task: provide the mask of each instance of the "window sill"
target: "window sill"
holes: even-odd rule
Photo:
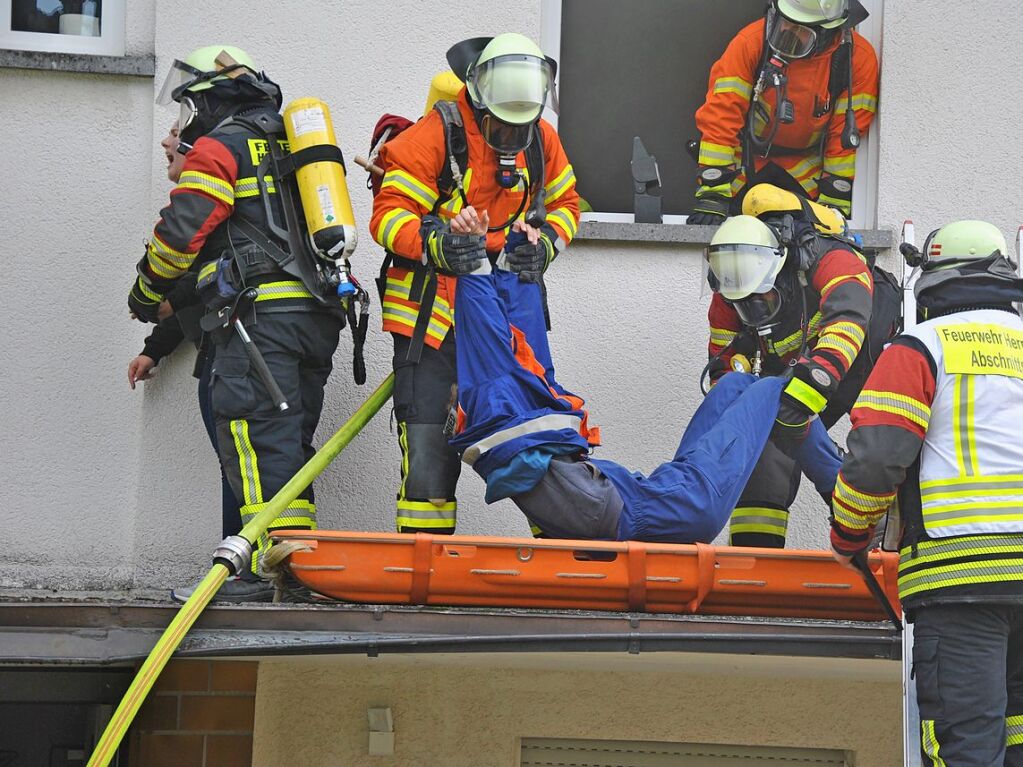
[[[709,243],[717,227],[682,224],[640,224],[629,222],[582,221],[575,240],[687,244],[698,245],[705,245]],[[853,230],[862,236],[865,250],[880,250],[891,249],[895,243],[895,238],[891,230]]]
[[[52,53],[0,49],[0,68],[31,69],[38,70],[143,77],[155,77],[155,55],[98,56],[82,54]]]

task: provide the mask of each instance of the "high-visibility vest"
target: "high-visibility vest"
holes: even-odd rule
[[[935,392],[919,463],[919,505],[911,504],[901,551],[900,593],[905,601],[940,593],[981,594],[1008,588],[1023,593],[1023,365],[1023,319],[1009,312],[994,310],[972,310],[924,322],[906,333],[923,344],[934,363]]]

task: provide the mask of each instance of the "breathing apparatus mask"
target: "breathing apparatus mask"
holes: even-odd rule
[[[752,216],[732,216],[724,222],[705,251],[705,257],[709,267],[708,279],[713,290],[734,308],[743,324],[762,332],[776,323],[787,298],[786,280],[780,279],[786,260],[786,254],[775,231],[766,223]]]
[[[788,60],[799,59],[822,52],[831,45],[849,14],[849,0],[776,0],[767,11],[766,30],[766,41],[771,50]]]

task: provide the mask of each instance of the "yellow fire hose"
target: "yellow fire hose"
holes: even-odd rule
[[[121,701],[92,754],[87,767],[108,767],[134,717],[168,661],[188,631],[228,577],[229,567],[217,561],[169,625],[141,667]],[[351,417],[266,505],[264,509],[241,530],[240,535],[254,546],[270,525],[355,437],[389,399],[393,390],[394,378],[392,372]]]

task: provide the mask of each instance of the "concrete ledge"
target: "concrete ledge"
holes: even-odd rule
[[[672,243],[698,245],[705,245],[709,243],[717,227],[707,226],[668,224],[644,224],[615,222],[583,221],[575,240],[660,243]],[[855,230],[863,239],[864,247],[873,250],[889,249],[894,246],[895,238],[892,230]]]
[[[0,68],[32,69],[36,70],[145,77],[155,77],[155,56],[148,55],[120,56],[98,56],[79,54],[55,53],[10,50],[0,49]]]

